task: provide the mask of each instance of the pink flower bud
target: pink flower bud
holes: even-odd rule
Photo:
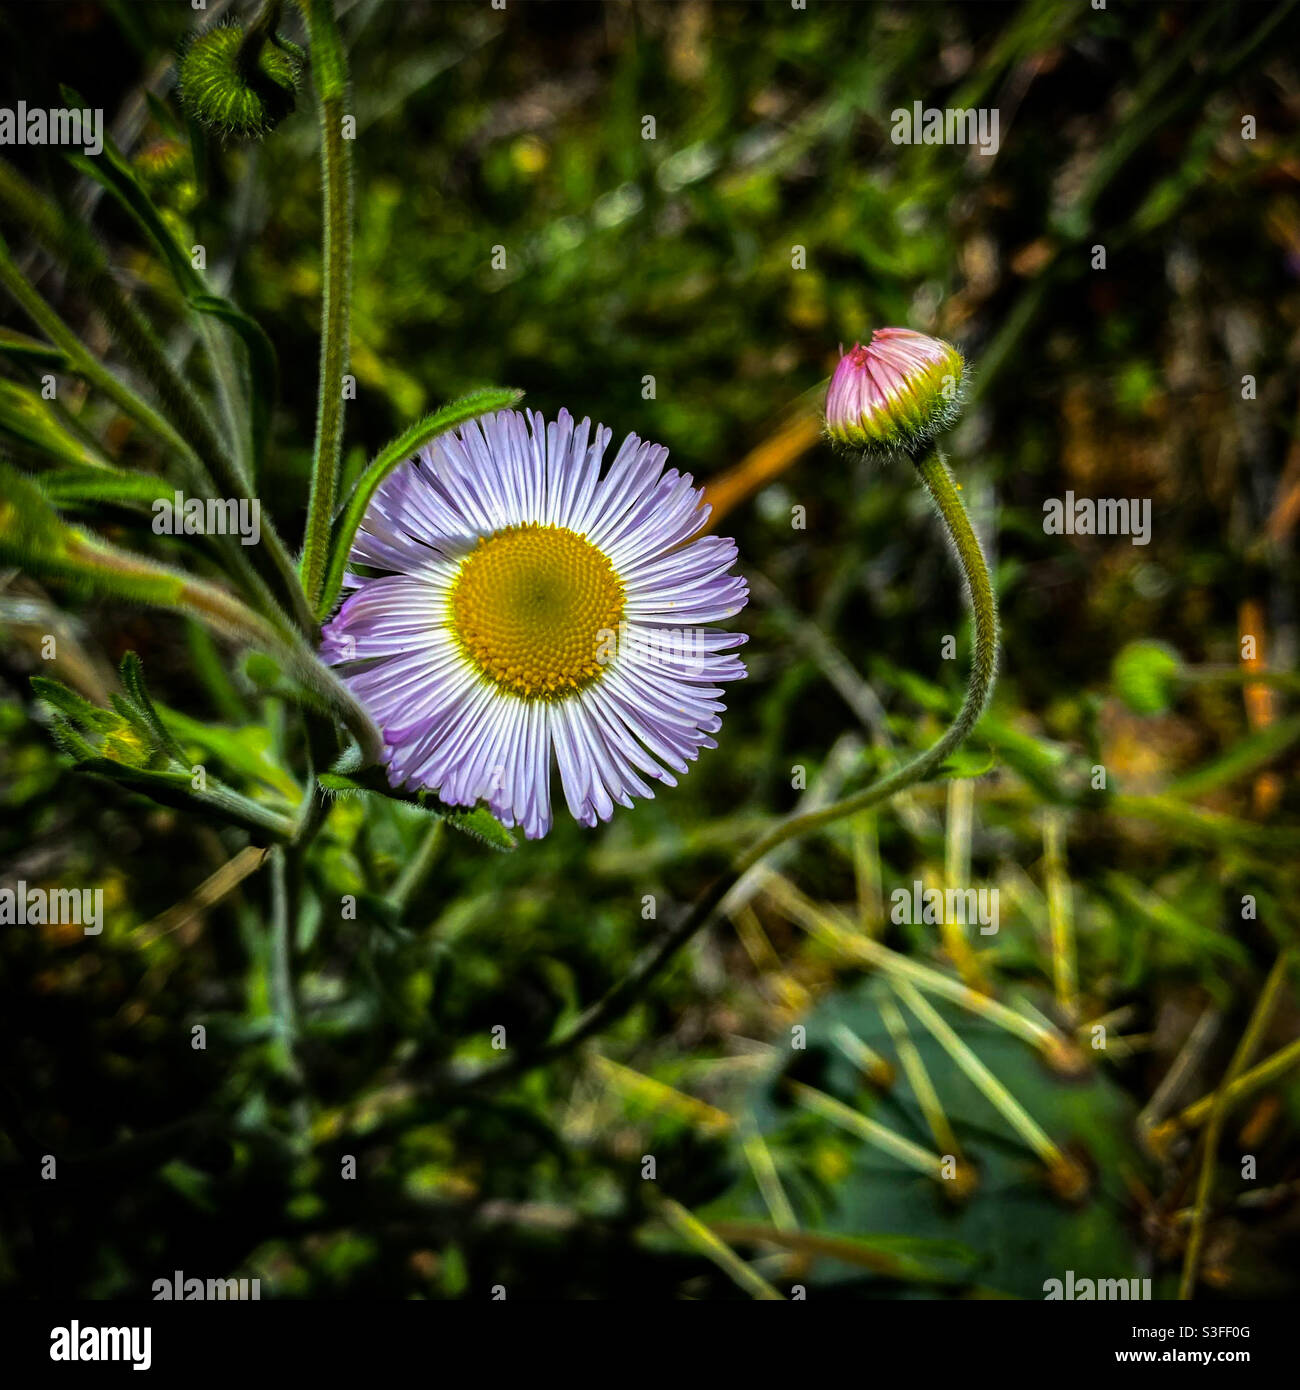
[[[880,452],[915,451],[951,424],[959,411],[964,364],[960,351],[947,342],[911,330],[889,327],[875,330],[866,346],[857,343],[839,362],[831,380],[826,403],[826,429],[834,443]]]

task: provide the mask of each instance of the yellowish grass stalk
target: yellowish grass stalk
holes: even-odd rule
[[[782,1184],[770,1151],[750,1113],[746,1112],[740,1122],[742,1149],[776,1229],[787,1232],[797,1230],[799,1224]]]
[[[1046,812],[1043,823],[1044,853],[1044,871],[1047,895],[1054,984],[1058,1003],[1065,1018],[1073,1024],[1078,1015],[1077,965],[1072,906],[1072,891],[1065,860],[1065,818],[1057,809]]]
[[[784,1296],[757,1273],[713,1231],[686,1208],[672,1199],[660,1195],[652,1203],[665,1224],[731,1278],[737,1285],[758,1301],[785,1301]]]
[[[762,890],[798,925],[836,950],[841,956],[885,973],[891,979],[903,979],[932,994],[939,995],[1038,1048],[1049,1057],[1058,1057],[1068,1050],[1068,1041],[1052,1028],[1011,1009],[988,996],[953,979],[934,968],[903,955],[856,932],[834,908],[815,904],[804,897],[789,881],[776,873],[767,873]]]
[[[798,1103],[924,1175],[942,1180],[943,1176],[941,1157],[854,1110],[833,1097],[799,1082],[787,1081],[788,1085]]]
[[[612,1087],[622,1095],[710,1132],[721,1132],[730,1128],[734,1121],[728,1113],[675,1089],[665,1083],[599,1055],[593,1060],[597,1070]]]
[[[895,1075],[894,1067],[879,1053],[873,1049],[842,1023],[836,1023],[831,1030],[831,1038],[844,1055],[861,1071],[872,1084],[886,1088],[892,1085]]]
[[[1180,1300],[1189,1300],[1195,1295],[1221,1131],[1231,1104],[1230,1096],[1232,1087],[1258,1049],[1293,960],[1293,951],[1287,949],[1280,952],[1252,1012],[1251,1017],[1230,1061],[1220,1086],[1212,1096],[1204,1137],[1202,1159],[1179,1290]]]
[[[893,1000],[886,997],[881,999],[879,1006],[881,1015],[890,1034],[905,1073],[940,1152],[960,1157],[961,1149],[958,1140],[939,1099],[923,1060],[912,1040],[903,1017]]]
[[[947,820],[945,838],[945,883],[948,888],[963,889],[970,881],[970,844],[974,788],[971,779],[955,778],[949,782],[947,793]],[[971,988],[987,993],[987,981],[966,933],[966,925],[949,919],[945,913],[941,920],[940,929],[945,948],[963,981]]]
[[[890,983],[902,1000],[970,1080],[999,1112],[1018,1136],[1037,1154],[1056,1177],[1075,1175],[1076,1166],[1049,1137],[996,1077],[914,987],[905,980],[897,980]]]
[[[883,888],[876,815],[875,811],[864,811],[850,819],[850,826],[859,926],[869,936],[878,936],[884,913]]]

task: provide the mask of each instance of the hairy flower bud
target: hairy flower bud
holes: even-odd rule
[[[181,59],[179,73],[180,96],[187,110],[201,125],[219,135],[253,140],[266,134],[295,108],[295,95],[302,72],[301,50],[273,37],[253,36],[254,41],[246,46],[243,26],[228,23],[199,34],[192,40]]]
[[[875,330],[866,346],[857,344],[842,357],[832,377],[826,401],[826,429],[834,443],[881,453],[914,452],[952,424],[959,411],[965,364],[959,351],[947,342],[911,330],[889,327]]]

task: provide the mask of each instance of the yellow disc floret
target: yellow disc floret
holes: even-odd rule
[[[480,540],[463,562],[449,594],[448,617],[460,646],[485,678],[519,697],[537,699],[563,697],[594,683],[604,672],[624,609],[624,588],[609,559],[581,535],[563,527],[530,523],[506,528]]]

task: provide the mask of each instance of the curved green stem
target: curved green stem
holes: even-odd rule
[[[974,629],[974,649],[966,694],[959,713],[941,738],[931,747],[861,791],[823,808],[786,818],[735,859],[728,873],[709,887],[674,928],[635,964],[626,976],[582,1016],[567,1031],[535,1053],[489,1067],[467,1078],[464,1084],[476,1085],[507,1078],[568,1052],[621,1016],[678,950],[707,925],[738,880],[776,848],[846,816],[878,804],[932,775],[968,736],[989,700],[995,680],[998,651],[998,622],[996,601],[984,554],[961,499],[959,489],[937,447],[914,460],[917,472],[930,494],[951,539],[971,605]]]
[[[875,806],[916,782],[926,779],[964,742],[985,708],[995,681],[999,638],[996,602],[983,552],[960,497],[959,488],[936,447],[915,463],[918,473],[929,492],[952,540],[971,605],[974,629],[974,648],[966,695],[956,719],[934,745],[863,790],[820,809],[789,818],[762,837],[743,857],[743,869],[752,866],[781,844],[855,812]]]

